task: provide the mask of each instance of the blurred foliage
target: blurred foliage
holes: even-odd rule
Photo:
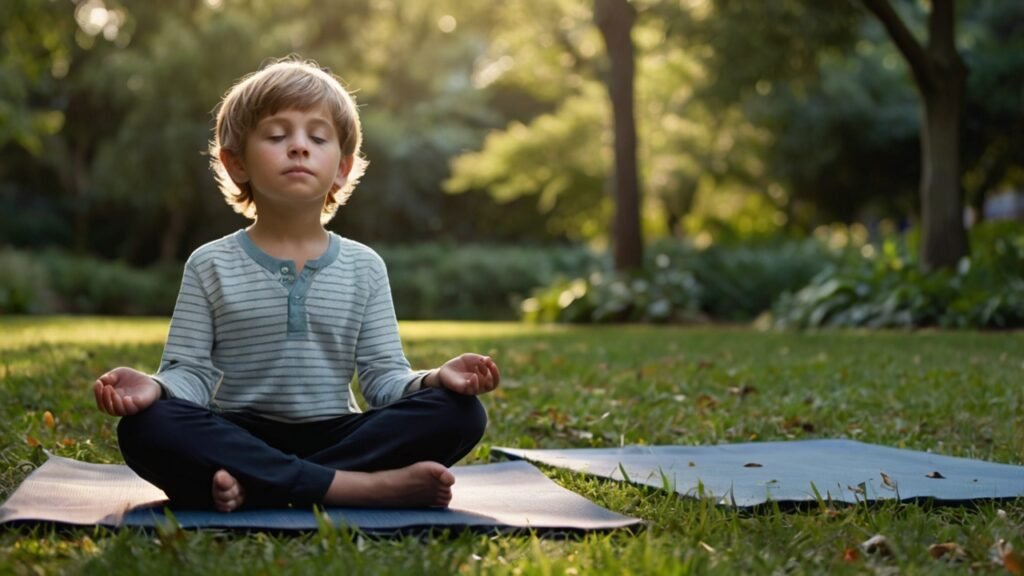
[[[419,244],[415,246],[398,246],[380,249],[379,253],[387,264],[397,314],[400,319],[513,319],[519,304],[534,289],[550,282],[558,276],[582,274],[589,270],[603,266],[605,259],[584,248],[567,246],[561,248],[518,246]]]
[[[828,267],[802,289],[779,299],[774,308],[774,324],[781,328],[856,327],[880,328],[938,326],[949,328],[1014,328],[1024,326],[1024,224],[1012,222],[992,222],[976,227],[971,233],[971,256],[963,259],[955,271],[922,273],[917,265],[914,235],[889,237],[878,248],[866,243],[858,255]]]
[[[748,321],[770,308],[781,294],[799,289],[840,256],[842,250],[834,250],[817,240],[787,240],[778,238],[765,242],[728,245],[715,245],[702,249],[677,241],[660,241],[651,247],[643,271],[629,275],[617,274],[606,268],[594,270],[588,275],[569,280],[562,278],[545,287],[537,289],[521,306],[523,320],[531,322],[600,323],[605,322],[696,322],[710,318],[728,321]]]
[[[0,314],[57,314],[62,313],[128,315],[168,315],[173,309],[181,276],[180,265],[155,266],[148,269],[135,269],[121,262],[111,262],[89,257],[81,257],[52,250],[36,253],[23,252],[8,248],[0,248],[0,264],[6,272],[0,279]]]
[[[233,81],[269,59],[294,53],[317,59],[340,75],[357,95],[364,121],[370,170],[331,228],[363,242],[562,242],[570,238],[601,246],[609,234],[610,109],[601,85],[608,66],[589,0],[513,0],[495,5],[454,0],[356,1],[172,0],[13,0],[0,4],[0,243],[28,249],[56,247],[144,266],[157,261],[180,261],[196,246],[238,228],[245,221],[225,208],[208,171],[205,153],[214,103]],[[829,221],[913,220],[918,172],[917,99],[902,61],[879,25],[858,3],[840,0],[769,3],[738,0],[670,3],[636,0],[636,105],[645,233],[649,240],[670,236],[720,241],[804,232]],[[958,45],[970,69],[963,139],[964,189],[977,207],[989,194],[1024,182],[1024,43],[1024,7],[1011,1],[967,0],[959,4]],[[896,8],[920,33],[925,9],[910,0],[895,0]]]

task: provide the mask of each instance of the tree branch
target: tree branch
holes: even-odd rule
[[[931,92],[934,88],[934,83],[925,50],[907,27],[899,15],[893,8],[889,0],[861,0],[867,9],[873,13],[883,25],[892,40],[903,55],[911,70],[919,90],[923,93]],[[936,11],[936,6],[944,3],[940,0],[934,0],[932,9]]]

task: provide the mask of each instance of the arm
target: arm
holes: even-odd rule
[[[356,345],[355,358],[361,390],[368,403],[374,407],[384,406],[397,400],[409,391],[416,389],[415,384],[427,373],[412,371],[402,349],[387,273],[383,261],[376,257],[370,269],[367,284],[369,296],[363,312],[363,319]]]
[[[185,399],[202,406],[208,406],[212,398],[213,392],[223,377],[223,372],[214,366],[211,357],[214,341],[213,311],[210,298],[191,257],[185,267],[181,286],[170,325],[169,333],[158,372],[152,377],[165,391],[167,397]]]
[[[213,339],[213,329],[209,303],[195,270],[189,261],[186,266],[159,372],[154,377],[131,368],[120,367],[107,372],[95,381],[93,390],[98,409],[113,416],[133,415],[147,408],[162,396],[186,399],[203,406],[208,405],[214,387],[223,374],[212,365],[210,358]]]

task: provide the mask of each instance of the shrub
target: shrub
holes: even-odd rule
[[[0,277],[0,314],[33,314],[47,311],[52,305],[48,284],[47,272],[38,260],[25,253],[4,246],[0,250],[0,270],[5,271]]]
[[[1024,227],[1020,223],[985,223],[971,232],[971,255],[962,260],[956,270],[943,270],[926,273],[921,270],[914,251],[908,249],[908,242],[901,238],[889,238],[882,243],[880,250],[826,269],[801,290],[781,297],[774,307],[774,323],[779,328],[866,327],[871,328],[937,326],[956,328],[1004,328],[1024,326]]]
[[[166,315],[172,312],[181,276],[181,265],[170,265],[141,270],[132,268],[125,264],[53,251],[34,253],[6,248],[0,251],[0,264],[6,272],[0,283],[0,312],[14,314],[38,314],[71,313],[125,315]]]
[[[387,264],[397,313],[401,319],[509,319],[515,317],[519,302],[538,286],[551,282],[560,275],[577,275],[602,266],[600,257],[581,247],[535,247],[427,244],[411,246],[383,247],[378,251]]]
[[[53,311],[67,313],[125,315],[169,315],[173,309],[181,277],[181,265],[173,265],[142,270],[133,268],[124,263],[105,261],[88,257],[80,257],[58,252],[46,252],[40,257],[47,270],[51,288],[57,301]]]
[[[709,317],[728,320],[748,320],[767,310],[780,294],[800,288],[838,256],[816,240],[776,240],[768,243],[746,246],[716,246],[701,250],[688,243],[675,240],[656,243],[647,249],[643,270],[633,274],[617,274],[607,269],[571,280],[562,279],[534,292],[533,297],[523,303],[522,316],[527,321],[554,322],[611,322],[628,321],[661,322],[693,321]]]

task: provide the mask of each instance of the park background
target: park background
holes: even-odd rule
[[[0,395],[0,497],[4,499],[51,454],[97,463],[121,464],[115,420],[95,411],[89,386],[98,375],[118,364],[156,371],[185,258],[194,248],[247,224],[224,204],[207,167],[214,104],[233,81],[271,59],[295,54],[327,65],[356,92],[366,134],[367,176],[329,227],[378,250],[388,263],[406,356],[415,367],[435,366],[468,349],[493,355],[503,369],[502,387],[483,398],[491,418],[486,436],[464,464],[489,462],[493,446],[558,448],[664,444],[687,445],[836,438],[1018,465],[1024,462],[1024,331],[1024,251],[1020,193],[1024,178],[1024,3],[998,0],[434,0],[3,0],[0,4]],[[946,507],[927,502],[838,505],[825,497],[806,508],[745,511],[717,505],[713,494],[675,494],[543,467],[553,480],[609,509],[644,519],[645,531],[542,540],[533,534],[431,534],[381,540],[328,524],[309,534],[190,532],[170,523],[153,532],[25,525],[0,529],[0,573],[295,574],[901,574],[1024,573],[1024,501]]]
[[[339,75],[356,94],[363,118],[369,172],[329,228],[377,249],[389,264],[399,318],[692,322],[756,320],[767,326],[959,326],[1003,328],[1024,322],[1024,243],[1020,223],[1024,208],[1024,5],[992,0],[930,2],[819,2],[518,0],[499,4],[457,1],[202,1],[12,0],[0,8],[3,36],[0,81],[0,313],[169,314],[184,260],[193,249],[247,224],[225,206],[207,167],[213,108],[229,84],[273,58],[294,55],[315,59]]]

